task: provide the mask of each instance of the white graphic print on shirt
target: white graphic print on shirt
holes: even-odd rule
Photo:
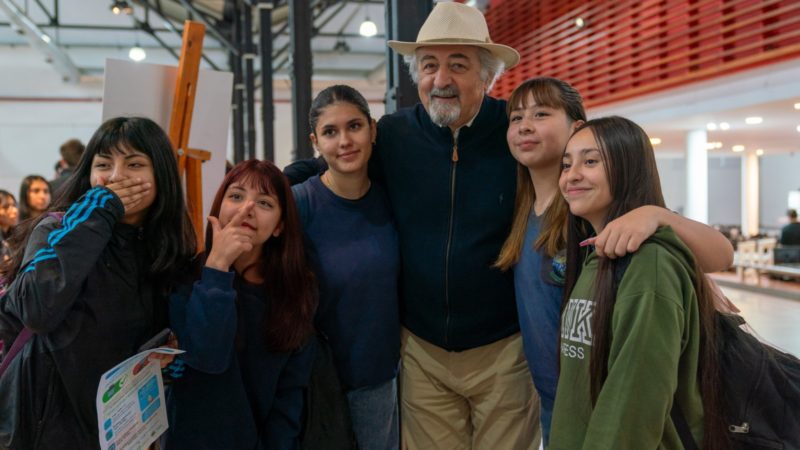
[[[563,355],[569,358],[584,359],[587,355],[588,350],[584,347],[592,345],[592,340],[591,321],[594,304],[593,300],[583,299],[575,299],[571,298],[569,301],[562,318],[561,341],[561,351]]]

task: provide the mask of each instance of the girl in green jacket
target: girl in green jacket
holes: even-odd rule
[[[724,425],[721,421],[717,358],[715,348],[714,303],[708,285],[690,251],[669,227],[662,227],[631,256],[628,270],[617,270],[620,261],[599,257],[584,241],[602,232],[607,223],[642,205],[664,206],[653,150],[647,135],[638,125],[624,118],[610,117],[588,121],[577,129],[568,142],[563,156],[559,187],[569,206],[565,295],[562,310],[560,341],[560,375],[555,402],[550,449],[642,449],[647,448],[682,449],[681,427],[704,449],[724,449]]]

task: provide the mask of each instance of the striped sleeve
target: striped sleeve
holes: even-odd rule
[[[0,315],[12,316],[37,333],[45,333],[55,328],[64,318],[78,297],[83,283],[90,274],[111,237],[114,226],[122,217],[124,210],[122,203],[112,191],[102,187],[94,187],[68,209],[59,222],[56,218],[46,218],[35,228],[29,239],[20,273],[10,286],[0,305]]]

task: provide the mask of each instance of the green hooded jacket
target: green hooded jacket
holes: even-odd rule
[[[560,374],[556,397],[549,449],[615,449],[684,449],[671,418],[670,411],[675,398],[697,442],[702,442],[703,425],[703,410],[697,373],[700,344],[700,321],[697,298],[692,282],[694,275],[694,257],[669,227],[662,227],[634,254],[620,282],[611,321],[611,337],[607,376],[593,408],[591,404],[589,373],[592,335],[593,287],[599,259],[594,252],[587,258],[561,318],[560,361]]]

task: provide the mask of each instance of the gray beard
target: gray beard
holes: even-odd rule
[[[441,104],[437,99],[432,99],[429,103],[430,109],[429,114],[433,123],[441,127],[448,126],[455,122],[459,119],[461,112],[460,104],[450,105]]]

